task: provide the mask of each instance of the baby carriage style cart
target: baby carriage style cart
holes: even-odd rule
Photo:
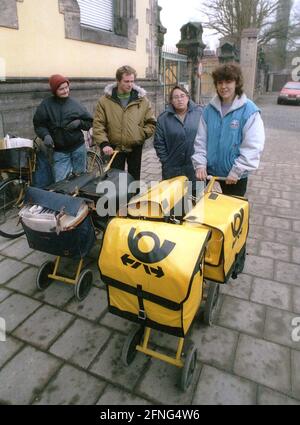
[[[109,312],[139,324],[128,336],[122,350],[122,362],[128,366],[134,359],[138,351],[181,368],[180,381],[180,388],[185,391],[191,383],[197,360],[197,348],[192,345],[185,344],[185,339],[196,315],[203,318],[206,324],[211,324],[217,303],[219,292],[219,284],[227,282],[230,276],[235,275],[242,271],[246,239],[248,232],[248,203],[245,199],[226,196],[212,191],[212,184],[208,186],[197,204],[179,221],[175,213],[176,207],[182,200],[174,195],[174,191],[185,196],[185,176],[169,180],[169,189],[164,180],[145,194],[131,199],[127,207],[129,216],[125,218],[117,217],[110,221],[105,232],[98,263],[101,276],[107,287]],[[159,330],[179,338],[175,357],[156,351],[149,347],[151,329]]]
[[[47,261],[40,268],[36,280],[36,285],[39,290],[44,290],[48,287],[52,280],[56,280],[75,285],[75,296],[80,301],[86,297],[91,287],[93,275],[91,270],[83,269],[84,259],[88,254],[96,239],[94,227],[90,216],[91,202],[86,199],[43,190],[37,188],[29,187],[26,192],[24,202],[24,206],[19,214],[22,225],[30,248],[51,254],[57,256],[55,261]],[[59,268],[62,257],[72,258],[79,261],[73,278],[59,274]]]

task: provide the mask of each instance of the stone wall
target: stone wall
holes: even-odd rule
[[[36,108],[43,99],[50,95],[49,87],[47,79],[29,79],[25,80],[9,79],[3,82],[0,81],[0,138],[4,136],[8,133],[27,138],[34,138],[34,133],[32,119]],[[97,79],[72,79],[71,84],[71,96],[81,102],[93,115],[98,99],[103,93],[104,86],[113,81]],[[156,116],[164,109],[163,94],[163,90],[156,80],[138,80],[137,84],[142,86],[147,91],[149,99],[151,100]]]

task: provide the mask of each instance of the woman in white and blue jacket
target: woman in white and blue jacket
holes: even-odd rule
[[[258,168],[261,154],[264,147],[265,136],[264,127],[259,108],[243,94],[243,79],[240,66],[236,64],[226,64],[218,67],[212,74],[217,93],[205,109],[201,117],[194,145],[194,153],[192,160],[197,180],[206,180],[208,175],[212,175],[227,178],[220,182],[223,193],[231,195],[244,196],[247,186],[248,174]]]

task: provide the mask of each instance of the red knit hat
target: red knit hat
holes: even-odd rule
[[[68,84],[69,85],[70,84],[69,79],[59,74],[53,74],[49,79],[49,84],[52,92],[55,96],[57,90],[61,84],[65,83],[66,81]]]

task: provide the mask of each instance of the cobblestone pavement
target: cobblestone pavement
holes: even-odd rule
[[[72,286],[54,282],[44,293],[36,290],[35,279],[39,266],[51,256],[30,249],[24,237],[16,240],[0,239],[0,316],[6,320],[6,342],[0,342],[0,404],[64,404],[133,405],[169,404],[173,405],[208,404],[300,404],[300,343],[292,340],[293,329],[296,336],[300,334],[292,324],[292,320],[300,316],[300,172],[299,107],[276,105],[276,95],[267,95],[260,100],[266,127],[267,141],[260,168],[250,179],[248,194],[251,204],[251,225],[247,248],[247,257],[244,273],[236,280],[222,286],[214,326],[206,327],[195,320],[189,337],[198,347],[198,361],[193,381],[187,393],[181,392],[177,385],[180,369],[138,353],[134,362],[128,367],[122,366],[120,357],[122,346],[132,324],[107,312],[107,300],[104,284],[100,281],[97,265],[100,241],[95,246],[86,261],[94,274],[94,285],[87,298],[80,303],[74,299]],[[160,178],[160,168],[151,145],[147,145],[143,158],[143,176],[148,181]],[[164,351],[176,346],[176,338],[157,332],[154,336],[154,343]],[[70,269],[72,264],[66,263],[66,269]]]

